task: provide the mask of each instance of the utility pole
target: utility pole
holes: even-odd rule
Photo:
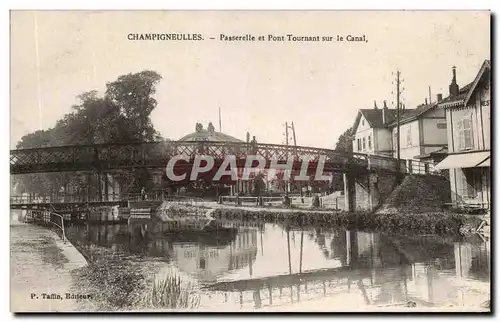
[[[286,147],[287,155],[288,158],[288,153],[289,137],[288,133],[289,127],[287,122],[285,122],[285,143]],[[288,197],[289,193],[288,180],[285,180],[285,196]]]
[[[289,127],[287,122],[285,122],[285,143],[288,148],[289,142],[288,133]]]
[[[221,125],[221,109],[219,106],[219,132],[222,132]]]
[[[292,121],[291,125],[288,125],[288,122],[285,122],[285,142],[287,153],[287,157],[289,157],[289,148],[288,150],[289,142],[289,132],[288,132],[291,128],[293,137],[294,143],[295,148],[296,146],[296,138],[294,126],[294,124]],[[285,185],[286,186],[285,191],[287,198],[289,194],[289,182],[287,181]]]
[[[298,161],[299,157],[297,153],[297,147],[296,134],[293,121],[292,122],[291,129],[292,129],[294,145],[295,149],[295,155],[297,158]],[[299,186],[300,190],[300,194],[302,202],[304,202],[303,197],[303,186],[302,182]]]
[[[397,167],[398,173],[400,170],[400,93],[401,95],[400,88],[400,82],[401,84],[400,76],[400,72],[401,71],[397,70],[396,75],[396,94],[397,124]]]

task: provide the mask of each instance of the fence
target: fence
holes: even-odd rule
[[[66,242],[67,238],[65,233],[64,216],[49,211],[35,210],[28,210],[26,221],[36,224],[51,225],[56,227],[60,231],[62,240]]]
[[[399,170],[397,159],[390,157],[383,156],[379,155],[370,155],[368,159],[368,167],[371,169],[382,169],[395,171],[399,171],[403,173],[410,174],[440,175],[440,172],[436,172],[434,168],[434,164],[418,160],[410,159],[401,159],[399,165]]]
[[[231,203],[236,205],[245,206],[257,206],[266,207],[278,205],[283,205],[286,197],[250,197],[228,196],[222,196],[218,198],[220,204]],[[344,196],[336,196],[332,197],[325,196],[319,197],[320,203],[319,208],[326,208],[331,209],[340,210],[344,208]],[[314,197],[289,196],[291,205],[298,207],[311,208],[313,204]]]
[[[69,195],[59,194],[48,196],[35,196],[31,195],[19,196],[11,196],[10,201],[10,205],[37,204],[46,204],[69,203],[87,203],[109,201],[113,202],[126,201],[139,201],[144,200],[155,201],[188,202],[196,202],[203,201],[203,199],[194,197],[185,196],[169,195],[159,192],[152,193],[143,194],[139,193],[132,194],[128,194],[125,199],[118,194],[109,194],[106,199],[104,195],[102,199],[98,196],[89,197],[84,195]]]
[[[11,196],[10,200],[10,204],[43,204],[66,203],[76,203],[91,202],[114,201],[120,201],[121,199],[119,194],[108,194],[107,199],[106,196],[102,196],[102,198],[98,196],[94,196],[90,197],[85,195],[72,194],[74,195],[62,194],[54,194],[56,195],[44,196],[36,196],[32,195],[18,196]]]

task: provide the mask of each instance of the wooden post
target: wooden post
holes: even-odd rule
[[[300,258],[299,273],[302,273],[302,267],[303,251],[303,243],[304,233],[302,230],[301,234],[300,247]]]
[[[290,241],[290,237],[289,230],[287,227],[287,240],[288,256],[289,272],[291,274],[292,274],[291,265],[291,258]]]

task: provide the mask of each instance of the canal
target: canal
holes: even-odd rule
[[[460,241],[435,235],[415,236],[400,236],[358,231],[350,231],[312,227],[301,229],[290,229],[283,224],[222,220],[199,224],[179,222],[153,224],[146,220],[141,222],[107,225],[69,225],[66,236],[85,253],[87,249],[98,247],[126,257],[132,255],[144,262],[153,261],[165,267],[164,274],[174,271],[188,279],[195,285],[198,298],[196,308],[216,311],[233,310],[312,310],[331,311],[374,310],[386,307],[450,308],[479,310],[481,304],[490,299],[490,244],[476,235]]]

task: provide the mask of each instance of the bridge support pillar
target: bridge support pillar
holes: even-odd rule
[[[356,210],[356,206],[355,199],[356,195],[355,190],[355,179],[353,174],[349,173],[344,173],[343,175],[344,187],[345,209],[345,210],[349,212],[354,211]]]
[[[350,205],[352,211],[375,211],[389,195],[397,185],[399,181],[399,177],[397,174],[389,172],[381,172],[360,173],[351,179],[347,178],[344,182],[352,189],[354,196],[348,198],[352,199],[351,203],[347,203],[347,194],[346,197],[346,205]]]

